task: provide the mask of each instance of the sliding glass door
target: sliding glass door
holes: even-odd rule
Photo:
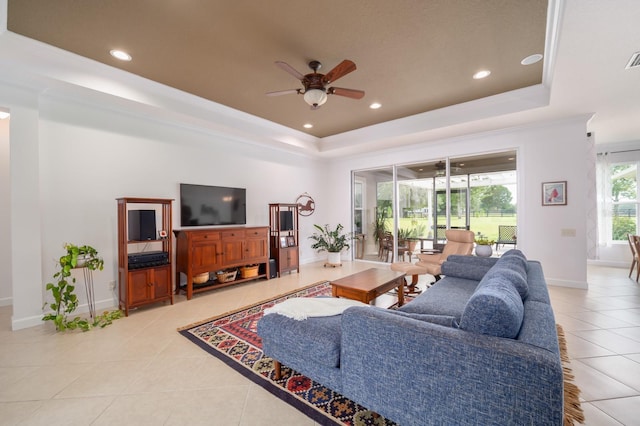
[[[452,228],[469,229],[480,235],[497,241],[501,226],[512,226],[515,237],[517,189],[515,151],[433,160],[412,164],[391,166],[379,169],[353,172],[353,229],[359,245],[355,251],[355,258],[374,261],[389,262],[406,256],[407,252],[413,254],[445,243],[444,230]]]

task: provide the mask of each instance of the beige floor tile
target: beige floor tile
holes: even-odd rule
[[[11,401],[45,400],[51,399],[79,377],[84,374],[89,370],[90,366],[85,364],[71,364],[67,365],[43,366],[34,370],[23,378],[7,388],[0,389],[0,401],[6,402]]]
[[[575,378],[575,382],[581,390],[581,398],[587,401],[593,401],[605,399],[626,397],[638,395],[638,391],[614,379],[602,372],[582,362],[582,360],[571,360],[571,368]]]
[[[584,413],[585,419],[584,425],[587,426],[622,426],[623,424],[619,422],[590,403],[583,401],[581,405]]]
[[[565,332],[565,335],[567,343],[567,351],[570,358],[575,359],[600,356],[615,355],[615,353],[600,346],[575,335],[571,332]]]
[[[291,426],[313,426],[315,423],[305,415],[268,392],[255,385],[251,386],[240,424],[241,426],[266,425]]]
[[[90,424],[92,426],[134,425],[139,426],[151,426],[164,425],[170,417],[174,409],[174,406],[182,402],[171,393],[155,392],[157,393],[137,394],[124,394],[115,398],[111,404]]]
[[[81,426],[90,425],[109,405],[113,401],[114,397],[99,397],[95,398],[86,398],[58,399],[42,401],[41,405],[38,409],[25,419],[23,424],[31,426]]]
[[[621,320],[612,317],[599,312],[591,311],[584,311],[582,312],[576,312],[568,313],[566,314],[574,318],[594,325],[600,328],[610,328],[629,327],[634,325],[634,324]]]
[[[611,399],[602,401],[593,402],[593,405],[626,426],[640,425],[640,396],[635,396],[635,397]]]
[[[0,426],[12,426],[22,424],[26,424],[25,420],[31,416],[34,412],[38,410],[43,403],[43,401],[21,401],[19,402],[12,402],[0,403]]]
[[[611,356],[609,357],[605,357],[581,359],[580,361],[585,364],[628,386],[633,388],[638,392],[640,392],[640,364],[623,356]]]
[[[609,330],[611,331],[611,332],[639,342],[640,342],[640,327],[631,327],[627,328],[619,328]]]
[[[196,295],[188,302],[185,295],[175,296],[173,305],[161,303],[132,310],[128,317],[115,321],[111,326],[86,333],[76,332],[56,333],[51,323],[14,332],[10,330],[11,307],[0,307],[0,426],[17,424],[30,425],[49,419],[46,424],[143,425],[315,425],[313,421],[244,377],[179,334],[177,328],[255,303],[319,281],[338,278],[372,267],[388,268],[388,265],[366,262],[344,262],[342,268],[325,268],[319,263],[302,265],[300,273],[286,274],[278,279],[250,282]],[[564,327],[576,382],[582,390],[587,425],[614,424],[637,424],[640,416],[628,413],[639,404],[640,351],[617,355],[616,351],[634,351],[639,340],[640,326],[640,286],[626,276],[629,270],[589,265],[589,290],[549,287],[557,322]],[[420,286],[425,287],[432,277],[420,276]],[[69,416],[66,423],[58,423],[61,413]]]
[[[243,410],[247,403],[247,397],[250,385],[246,384],[239,386],[229,386],[198,391],[175,392],[175,403],[172,411],[164,426],[180,426],[187,425],[191,426],[230,425],[239,425],[243,416]]]
[[[573,331],[572,334],[584,339],[613,352],[619,354],[625,354],[640,353],[640,342],[634,340],[613,332],[610,330],[586,330],[582,331]]]
[[[149,363],[151,359],[145,361],[122,361],[104,362],[92,364],[75,380],[58,393],[54,398],[80,398],[90,396],[111,396],[120,395],[125,388],[131,383],[137,372],[143,370]]]

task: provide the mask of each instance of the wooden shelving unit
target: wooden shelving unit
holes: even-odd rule
[[[117,199],[118,219],[118,262],[119,284],[119,305],[128,317],[130,309],[144,305],[169,300],[173,305],[172,260],[172,199],[141,198],[132,198],[126,197]],[[141,241],[130,239],[128,233],[129,227],[128,220],[128,211],[143,205],[154,208],[159,206],[160,216],[160,229],[166,237]],[[129,269],[129,255],[134,254],[140,245],[157,247],[159,251],[165,253],[167,261],[161,264],[133,269]]]
[[[270,217],[270,248],[273,257],[276,261],[278,276],[285,272],[299,271],[299,239],[298,216],[298,208],[297,204],[274,203],[269,205]]]

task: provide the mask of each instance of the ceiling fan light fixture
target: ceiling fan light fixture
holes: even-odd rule
[[[318,107],[324,104],[327,100],[327,95],[325,91],[318,89],[309,89],[304,94],[304,99],[306,103],[313,107]]]

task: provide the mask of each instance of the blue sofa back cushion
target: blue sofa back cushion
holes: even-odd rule
[[[517,338],[523,321],[524,313],[523,303],[519,293],[506,277],[496,274],[491,280],[485,280],[476,290],[467,303],[461,317],[459,328],[471,332],[505,338]]]
[[[448,276],[462,278],[471,280],[480,281],[491,268],[491,266],[471,263],[473,262],[465,263],[452,261],[450,256],[441,266],[441,271],[443,275]]]

